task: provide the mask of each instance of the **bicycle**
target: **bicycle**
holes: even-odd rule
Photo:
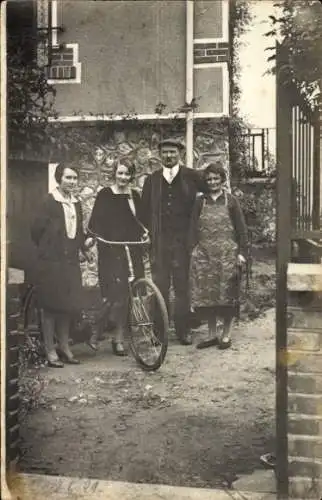
[[[108,241],[96,234],[91,232],[92,236],[97,240],[105,244],[115,246],[124,246],[129,271],[128,280],[129,293],[128,324],[126,335],[131,352],[138,364],[146,371],[156,371],[164,361],[167,352],[168,344],[169,319],[166,305],[161,293],[158,288],[150,278],[146,277],[146,269],[143,277],[135,278],[133,264],[129,248],[131,246],[147,246],[151,242],[146,234],[140,241]],[[41,312],[38,306],[36,288],[31,286],[23,302],[23,326],[26,337],[35,345],[35,338],[40,338],[37,343],[41,342],[41,331],[42,327]],[[108,320],[109,304],[103,301],[94,319],[95,327],[99,326]],[[87,341],[78,337],[77,342]]]
[[[42,312],[40,306],[38,305],[37,288],[34,284],[29,284],[26,286],[21,287],[21,304],[19,330],[23,334],[28,356],[27,362],[31,365],[36,366],[34,365],[44,364],[46,356],[43,342],[42,327]],[[84,321],[80,318],[74,319],[73,317],[69,341],[73,344],[86,342],[92,333],[91,325],[88,321]]]

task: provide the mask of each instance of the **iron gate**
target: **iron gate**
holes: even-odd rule
[[[276,99],[277,113],[276,118],[277,136],[276,140],[277,152],[277,212],[276,315],[276,440],[277,466],[277,485],[279,498],[288,498],[288,468],[287,415],[288,404],[287,391],[287,365],[284,354],[287,348],[287,264],[292,261],[315,262],[318,257],[311,249],[310,241],[322,241],[322,233],[320,229],[320,166],[319,151],[320,129],[318,109],[310,107],[296,84],[289,77],[289,54],[287,49],[281,45],[277,45],[276,60]]]
[[[269,173],[270,167],[270,145],[275,131],[271,128],[247,128],[242,135],[245,151],[245,156],[244,160],[247,166],[246,169],[247,173],[253,174],[258,172]]]

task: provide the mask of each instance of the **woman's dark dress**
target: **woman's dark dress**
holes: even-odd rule
[[[32,239],[36,247],[36,262],[35,283],[38,291],[37,295],[40,306],[49,311],[77,315],[82,310],[84,303],[79,256],[79,250],[83,248],[84,240],[82,211],[80,202],[75,203],[77,227],[75,238],[71,239],[67,237],[63,204],[55,200],[50,193],[45,199],[40,211],[32,224],[31,231]]]
[[[110,188],[104,188],[98,193],[88,225],[89,231],[109,241],[139,241],[143,233],[143,229],[135,218],[140,214],[140,195],[132,189],[132,198],[135,208],[136,216],[134,216],[129,204],[129,194],[114,194]],[[126,321],[128,308],[128,282],[129,270],[124,247],[108,245],[98,240],[98,276],[102,296],[110,305],[110,320],[118,324]],[[144,272],[141,247],[129,246],[134,270],[135,277],[142,276]]]

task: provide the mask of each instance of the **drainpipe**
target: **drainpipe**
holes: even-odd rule
[[[186,103],[190,104],[193,98],[193,50],[194,28],[194,0],[186,0]],[[186,115],[186,166],[193,169],[193,110],[187,110]]]

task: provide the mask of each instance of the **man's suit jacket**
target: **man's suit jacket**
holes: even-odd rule
[[[161,238],[162,234],[160,225],[161,217],[161,204],[163,177],[162,169],[159,169],[147,177],[144,184],[142,194],[142,211],[141,218],[143,223],[148,229],[150,233],[152,245],[152,260],[157,263],[160,252],[162,242]],[[197,192],[204,190],[204,182],[199,171],[188,168],[184,166],[180,166],[178,174],[182,187],[182,190],[186,199],[192,210]]]

